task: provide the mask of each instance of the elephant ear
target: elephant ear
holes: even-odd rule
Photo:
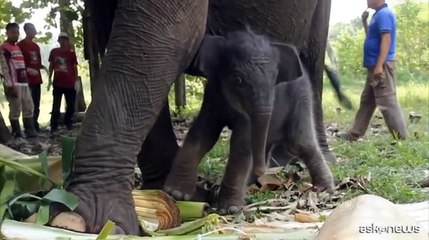
[[[272,43],[272,46],[277,49],[278,53],[278,75],[276,84],[295,80],[299,78],[303,75],[304,71],[301,60],[300,61],[298,50],[293,46],[288,44],[282,43]]]
[[[210,74],[211,69],[214,69],[218,62],[220,58],[220,54],[224,46],[225,38],[221,36],[206,35],[203,40],[194,58],[189,66],[184,72],[191,75],[200,76],[207,78]]]

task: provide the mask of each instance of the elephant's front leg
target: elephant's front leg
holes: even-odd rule
[[[204,156],[214,145],[217,141],[224,125],[220,121],[215,112],[210,111],[208,107],[203,103],[202,109],[188,133],[182,147],[180,148],[174,161],[170,172],[164,185],[164,190],[171,195],[177,200],[190,200],[194,196],[196,188],[198,166]]]
[[[250,123],[248,121],[244,121],[234,125],[230,143],[230,156],[225,170],[225,174],[221,184],[218,201],[218,211],[220,214],[235,213],[239,211],[241,207],[245,205],[244,195],[245,193],[247,180],[252,162],[251,139]]]
[[[132,196],[134,171],[137,156],[144,140],[157,118],[173,82],[183,71],[196,53],[204,35],[207,6],[207,1],[195,0],[142,1],[138,0],[118,0],[107,49],[100,72],[100,78],[97,82],[96,91],[81,127],[76,145],[73,174],[67,190],[77,195],[80,199],[78,207],[74,211],[83,217],[85,222],[84,231],[98,234],[108,220],[115,222],[116,226],[115,233],[139,235],[140,230]]]

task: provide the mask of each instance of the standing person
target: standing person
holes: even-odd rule
[[[50,126],[51,124],[51,133],[57,132],[58,126],[58,122],[60,115],[60,111],[62,95],[64,94],[66,101],[66,112],[64,118],[65,124],[68,130],[72,130],[72,118],[74,114],[74,111],[76,95],[75,85],[77,77],[77,58],[75,52],[71,46],[67,33],[60,33],[58,40],[60,47],[51,50],[49,58],[50,65],[49,66],[49,85],[51,84],[52,74],[54,74],[53,84],[53,102]]]
[[[9,118],[12,129],[12,135],[16,138],[22,137],[22,134],[19,120],[22,110],[24,127],[27,137],[36,137],[37,134],[34,128],[33,111],[34,107],[29,88],[26,71],[24,57],[19,47],[16,43],[19,37],[19,27],[17,23],[8,23],[6,26],[6,31],[7,39],[0,47],[0,63],[4,78],[3,84],[6,98],[9,104]]]
[[[30,89],[33,102],[34,106],[34,110],[33,114],[34,124],[36,131],[39,132],[40,128],[38,121],[40,110],[40,103],[41,89],[42,79],[40,70],[43,66],[41,63],[41,58],[40,49],[38,45],[33,41],[37,33],[34,25],[30,23],[26,23],[23,27],[26,34],[26,37],[18,43],[24,57],[26,68],[28,83]]]
[[[356,141],[365,134],[376,107],[381,111],[387,126],[394,138],[401,139],[406,139],[407,135],[405,124],[397,98],[396,91],[396,81],[394,77],[394,71],[396,36],[396,17],[392,11],[385,2],[385,0],[367,0],[368,8],[376,10],[368,27],[367,21],[369,13],[366,10],[362,15],[362,21],[366,35],[364,46],[364,53],[363,64],[367,71],[367,79],[361,97],[360,106],[355,118],[354,125],[350,131],[339,135],[339,137],[350,141]]]

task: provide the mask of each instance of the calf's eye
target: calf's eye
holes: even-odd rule
[[[241,85],[243,82],[242,78],[238,75],[234,75],[233,78],[234,83],[237,85]]]

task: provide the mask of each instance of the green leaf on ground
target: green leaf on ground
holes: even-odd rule
[[[52,202],[62,203],[63,204],[71,210],[73,210],[77,207],[79,202],[79,198],[77,196],[70,192],[64,191],[66,190],[58,189],[54,188],[47,194],[43,197],[43,199],[48,200]]]
[[[107,237],[111,234],[114,229],[115,225],[115,223],[110,220],[108,220],[100,232],[100,233],[96,239],[97,240],[102,240],[107,239]]]
[[[50,208],[49,207],[50,203],[48,202],[42,202],[42,203],[39,208],[37,216],[37,220],[36,223],[42,225],[44,225],[48,223],[49,221],[49,212]]]
[[[2,186],[0,198],[0,223],[3,219],[8,206],[8,201],[13,195],[15,191],[15,182],[10,180],[8,182],[7,180],[3,186]]]

